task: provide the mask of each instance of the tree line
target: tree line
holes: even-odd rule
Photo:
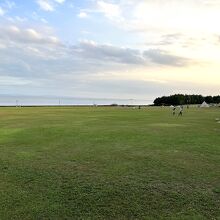
[[[220,103],[220,95],[216,96],[211,96],[193,95],[176,94],[174,95],[159,97],[154,100],[154,104],[155,106],[168,105],[180,105],[197,104],[201,104],[205,101],[208,103],[216,103],[216,104]]]

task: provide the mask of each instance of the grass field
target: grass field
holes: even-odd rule
[[[0,108],[0,220],[17,219],[21,220],[30,219],[220,219],[220,123],[216,123],[215,118],[220,118],[220,108],[204,109],[192,108],[185,111],[183,117],[172,116],[169,108],[146,108],[141,110],[128,108],[62,107],[36,107],[34,108]]]

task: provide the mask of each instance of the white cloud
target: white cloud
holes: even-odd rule
[[[107,44],[100,44],[93,41],[84,40],[75,45],[64,45],[60,43],[59,39],[46,31],[32,28],[22,28],[14,25],[9,27],[0,27],[0,55],[0,75],[15,77],[23,77],[23,79],[29,79],[33,81],[40,80],[51,80],[55,82],[63,81],[71,87],[70,83],[79,83],[86,79],[100,79],[100,73],[102,74],[102,78],[111,77],[111,73],[120,72],[119,77],[124,74],[127,74],[127,70],[135,72],[135,68],[151,68],[157,64],[176,67],[184,59],[180,57],[177,57],[164,51],[146,51],[144,52],[130,48],[120,47]]]
[[[125,1],[121,0],[117,5],[108,3],[102,1],[98,1],[99,8],[105,13],[106,17],[110,18],[119,28],[124,29],[131,31],[146,33],[152,32],[169,33],[178,32],[192,34],[196,34],[200,35],[204,33],[220,33],[220,27],[215,24],[220,18],[220,0],[186,0],[182,1],[176,0],[170,0],[166,1],[162,0],[148,1],[143,0],[135,1]],[[121,17],[121,20],[113,19],[116,15]],[[115,16],[111,16],[111,11],[115,12]],[[111,6],[106,5],[113,5],[115,9],[111,9]]]
[[[85,12],[80,12],[78,15],[79,18],[87,18],[88,16],[89,15]]]
[[[38,40],[42,39],[42,38],[41,34],[36,31],[37,30],[31,29],[26,29],[25,31],[27,35],[27,37],[34,40]]]
[[[9,45],[9,43],[14,43],[12,42],[18,43],[27,44],[53,44],[58,45],[61,43],[60,42],[57,37],[54,36],[49,33],[44,33],[43,35],[39,29],[39,31],[32,28],[26,28],[28,29],[21,28],[15,25],[11,25],[8,27],[4,27],[0,26],[0,39],[9,42],[5,45]]]
[[[2,16],[6,13],[5,12],[1,6],[0,7],[0,16]]]
[[[170,1],[163,3],[160,1],[155,1],[153,2],[143,2],[136,5],[133,11],[133,17],[134,24],[138,29],[138,27],[146,30],[150,28],[166,31],[174,30],[177,31],[182,31],[182,32],[186,31],[190,32],[195,31],[214,31],[218,29],[215,24],[216,23],[216,19],[220,17],[218,10],[214,9],[209,9],[201,4],[199,5],[192,1],[192,4],[188,1],[184,1],[180,2],[174,1],[170,2]]]
[[[3,16],[14,7],[15,7],[16,4],[12,1],[9,1],[7,0],[1,3],[0,4],[0,16]]]
[[[37,0],[37,2],[41,9],[45,11],[54,11],[57,5],[58,7],[58,4],[62,4],[66,1],[64,0]]]
[[[45,11],[54,11],[54,7],[52,3],[47,0],[37,0],[37,2],[41,9]]]
[[[41,17],[40,21],[46,24],[49,22],[45,19],[43,18],[42,18]]]
[[[107,17],[110,18],[120,18],[121,16],[121,11],[119,5],[105,2],[106,1],[98,1],[97,4],[98,8],[100,11],[101,12]]]
[[[219,55],[218,49],[214,46],[213,35],[220,36],[220,26],[216,25],[216,22],[220,20],[220,0],[186,0],[182,1],[176,0],[167,0],[169,1],[159,0],[152,1],[140,0],[136,1],[134,0],[106,1],[97,0],[95,4],[97,9],[90,13],[98,13],[102,12],[106,18],[108,18],[111,24],[122,31],[121,38],[125,38],[126,43],[132,42],[136,48],[143,49],[158,49],[157,46],[162,51],[170,51],[178,57],[187,56],[193,59],[206,60],[210,60]],[[136,42],[134,42],[134,35],[136,38]]]
[[[66,1],[64,0],[53,0],[56,2],[60,4],[62,4]]]

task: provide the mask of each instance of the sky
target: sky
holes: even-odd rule
[[[177,93],[211,95],[216,95],[220,93],[220,27],[220,0],[107,0],[0,0],[0,94],[17,95],[58,96],[104,98],[153,99],[159,96]]]

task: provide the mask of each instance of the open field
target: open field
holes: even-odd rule
[[[87,107],[81,108],[61,107],[33,108],[0,108],[0,219],[124,219],[220,219],[220,123],[216,123],[215,118],[220,118],[220,108],[204,109],[193,108],[185,111],[183,117],[172,116],[170,108],[148,108],[142,109]]]

